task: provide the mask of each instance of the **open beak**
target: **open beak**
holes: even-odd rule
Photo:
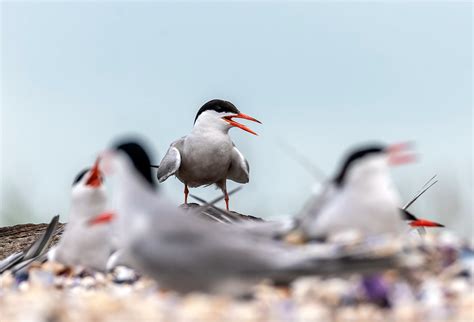
[[[113,212],[105,212],[96,216],[88,221],[89,226],[93,226],[103,224],[107,224],[111,222],[117,218]]]
[[[100,187],[102,183],[101,180],[101,176],[99,168],[100,158],[97,158],[96,163],[95,161],[94,165],[90,171],[90,175],[88,181],[87,179],[86,186],[88,186],[93,188],[97,188]]]
[[[114,157],[114,153],[109,150],[105,150],[99,154],[99,164],[101,172],[105,175],[105,177],[109,176],[113,174],[112,158]]]
[[[418,219],[410,222],[410,226],[415,228],[416,227],[445,227],[445,226],[439,223],[424,219]]]
[[[399,143],[390,145],[388,148],[389,160],[389,164],[393,166],[400,165],[408,163],[411,163],[416,161],[416,155],[409,151],[410,147],[411,149],[411,144],[406,142],[402,143]]]
[[[262,124],[261,122],[254,118],[245,114],[241,113],[238,114],[229,116],[227,116],[223,117],[223,120],[227,122],[232,126],[237,127],[245,131],[255,135],[259,135],[257,133],[253,131],[249,128],[248,127],[233,120],[235,118],[239,118],[248,120]]]

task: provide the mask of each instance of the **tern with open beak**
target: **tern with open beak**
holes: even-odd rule
[[[107,197],[105,188],[102,181],[102,175],[99,169],[99,161],[98,159],[92,168],[81,171],[74,180],[72,189],[71,206],[68,223],[62,236],[57,246],[50,250],[48,254],[48,258],[62,263],[69,266],[74,266],[78,265],[89,269],[102,271],[105,270],[107,261],[112,249],[111,236],[111,227],[108,225],[103,225],[91,227],[90,221],[100,214],[102,214],[106,211],[107,203]]]
[[[208,102],[201,107],[196,115],[193,128],[190,134],[172,143],[168,151],[159,165],[157,175],[159,182],[164,182],[168,177],[175,175],[184,185],[185,203],[187,203],[189,188],[215,184],[220,188],[225,196],[226,208],[229,211],[229,198],[227,192],[226,182],[228,179],[243,184],[249,182],[249,166],[248,162],[232,141],[228,133],[231,128],[236,127],[252,134],[257,135],[252,129],[234,120],[239,118],[262,123],[254,118],[242,113],[230,102],[218,99],[214,99]]]
[[[354,230],[367,235],[387,234],[396,235],[403,231],[404,223],[401,219],[405,217],[399,208],[400,200],[397,190],[392,180],[389,170],[390,166],[399,165],[414,161],[416,157],[408,150],[411,145],[404,143],[387,146],[381,145],[368,145],[354,149],[348,155],[339,170],[318,198],[312,200],[305,208],[298,219],[298,225],[306,239],[320,239],[347,230]]]

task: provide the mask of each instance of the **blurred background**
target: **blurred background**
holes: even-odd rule
[[[67,220],[71,183],[77,172],[93,163],[95,156],[118,137],[130,133],[143,135],[154,150],[154,161],[158,163],[172,141],[189,133],[198,108],[210,98],[229,99],[243,112],[262,120],[263,125],[251,124],[258,137],[236,129],[231,131],[232,138],[251,164],[251,182],[231,200],[231,208],[243,213],[268,218],[291,215],[300,210],[316,184],[314,176],[294,160],[290,152],[280,146],[289,143],[330,176],[336,171],[342,156],[351,145],[372,141],[389,142],[414,141],[419,155],[418,163],[393,170],[393,174],[404,200],[408,200],[433,174],[441,181],[413,206],[414,213],[445,223],[447,227],[465,236],[473,234],[472,43],[472,2],[385,2],[381,3],[327,2],[284,3],[261,2],[205,3],[139,2],[1,2],[1,89],[0,226],[28,222],[44,222],[57,213]],[[177,204],[183,201],[183,186],[176,178],[170,178],[162,188]],[[209,199],[219,195],[217,190],[209,187],[193,189],[192,193]]]

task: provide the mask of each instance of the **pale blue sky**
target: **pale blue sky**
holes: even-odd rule
[[[18,190],[28,202],[36,221],[44,221],[57,212],[67,215],[70,184],[77,171],[93,162],[94,155],[120,134],[133,132],[145,135],[161,157],[171,141],[190,131],[197,109],[210,98],[223,98],[234,102],[242,111],[263,121],[264,125],[251,125],[261,136],[255,137],[236,129],[230,133],[251,164],[251,181],[230,203],[235,210],[261,216],[295,213],[307,197],[314,180],[277,145],[279,137],[289,141],[330,174],[335,170],[340,156],[350,144],[373,140],[391,141],[414,140],[421,156],[419,164],[395,170],[394,174],[404,196],[411,195],[430,174],[438,173],[441,181],[438,187],[415,207],[422,215],[448,219],[448,224],[466,230],[472,216],[472,6],[469,2],[412,2],[356,3],[352,2],[284,3],[261,2],[208,3],[98,2],[83,3],[9,3],[1,2],[1,161],[2,215],[9,208],[7,196]],[[454,188],[462,201],[455,213],[439,214],[445,207],[439,205],[440,191],[449,191]],[[182,185],[173,177],[163,187],[176,202],[182,202]],[[193,189],[197,195],[209,198],[219,194],[213,188]]]

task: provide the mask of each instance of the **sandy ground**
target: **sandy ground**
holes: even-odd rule
[[[393,301],[387,309],[378,304],[367,301],[363,290],[356,287],[361,278],[354,276],[348,279],[333,278],[329,279],[308,278],[295,281],[289,289],[276,288],[265,284],[257,285],[253,299],[242,300],[198,294],[191,294],[182,296],[169,291],[160,291],[152,281],[142,279],[132,284],[118,284],[106,276],[80,278],[64,278],[48,286],[42,281],[44,273],[39,270],[31,273],[29,282],[22,282],[18,288],[12,289],[15,282],[13,278],[7,275],[2,277],[2,291],[0,302],[1,321],[246,321],[381,321],[389,319],[391,321],[473,321],[474,299],[472,289],[459,280],[439,285],[441,290],[449,290],[449,294],[435,295],[436,299],[429,298],[418,301],[410,291],[401,298]],[[400,282],[397,287],[410,288],[406,283]]]

